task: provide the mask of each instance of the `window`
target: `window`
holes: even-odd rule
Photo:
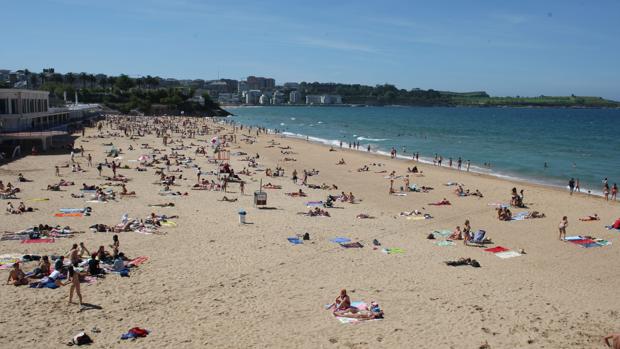
[[[12,99],[10,100],[11,108],[11,113],[14,114],[19,114],[19,111],[17,107],[17,99]]]
[[[0,114],[8,114],[8,106],[7,99],[0,99]]]

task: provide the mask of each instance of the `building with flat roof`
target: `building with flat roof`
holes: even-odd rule
[[[298,91],[291,91],[289,94],[289,104],[301,104],[302,102],[301,97],[301,93]]]
[[[16,141],[30,139],[40,139],[45,150],[47,143],[47,138],[59,135],[50,131],[60,128],[73,122],[80,122],[85,119],[98,115],[101,106],[94,104],[75,104],[60,108],[49,108],[49,92],[45,91],[12,89],[0,89],[0,143],[5,140]]]

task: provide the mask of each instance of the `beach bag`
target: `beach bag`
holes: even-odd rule
[[[83,332],[80,333],[73,337],[72,342],[72,344],[77,345],[85,345],[93,343],[92,339],[86,334]]]
[[[433,233],[430,233],[427,237],[427,239],[431,239],[429,240],[435,239],[435,237]]]
[[[310,240],[310,236],[309,233],[306,232],[303,236],[303,240]]]

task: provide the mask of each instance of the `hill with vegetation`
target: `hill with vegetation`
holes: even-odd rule
[[[527,97],[491,97],[485,91],[467,92],[461,93],[457,92],[416,89],[406,90],[388,84],[373,86],[354,84],[320,83],[316,82],[312,83],[301,82],[299,90],[305,95],[322,94],[337,94],[342,96],[343,103],[352,104],[378,105],[441,106],[461,106],[494,107],[504,106],[517,107],[597,107],[616,108],[620,107],[620,102],[605,99],[598,97],[571,96],[561,97],[549,96]]]

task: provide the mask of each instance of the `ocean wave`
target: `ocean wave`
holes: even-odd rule
[[[360,136],[356,138],[357,140],[362,141],[379,142],[381,142],[389,140],[389,139],[372,138],[368,138]],[[355,135],[354,136],[355,138]]]

